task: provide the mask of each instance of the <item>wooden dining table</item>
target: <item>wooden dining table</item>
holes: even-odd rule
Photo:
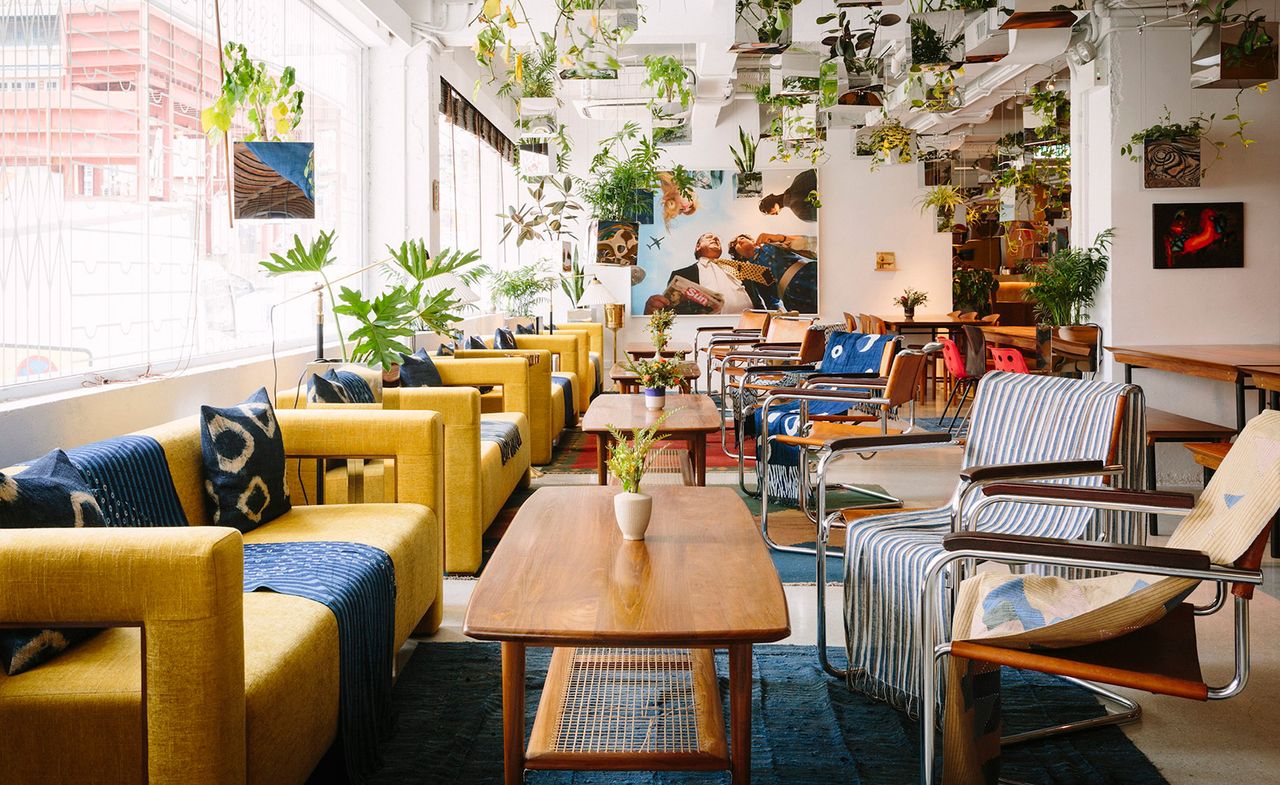
[[[1269,408],[1280,410],[1280,365],[1267,365],[1263,366],[1243,366],[1243,370],[1249,374],[1255,387],[1268,392],[1270,399]]]
[[[1132,383],[1134,368],[1145,368],[1231,383],[1236,389],[1237,430],[1242,430],[1246,422],[1245,407],[1246,390],[1256,388],[1257,377],[1248,368],[1267,368],[1280,365],[1280,344],[1201,344],[1197,345],[1164,345],[1108,346],[1116,361],[1125,365],[1125,382]]]
[[[919,333],[926,333],[935,337],[940,330],[958,328],[966,325],[979,326],[987,324],[977,318],[964,318],[956,317],[945,314],[925,314],[908,318],[900,314],[890,315],[875,314],[875,318],[882,320],[889,331],[900,333],[914,332]]]
[[[983,326],[983,331],[987,341],[998,346],[1007,346],[1034,352],[1037,348],[1034,326]],[[1078,357],[1089,357],[1096,346],[1092,343],[1064,340],[1055,333],[1052,338],[1052,351],[1057,354]]]

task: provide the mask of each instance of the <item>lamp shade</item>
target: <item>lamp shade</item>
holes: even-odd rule
[[[452,288],[455,298],[463,305],[479,302],[481,298],[456,274],[451,272],[443,272],[426,279],[423,283],[423,289],[426,294],[435,295]]]
[[[607,305],[619,302],[606,286],[593,276],[585,288],[582,296],[575,305],[579,307],[589,307],[599,305]]]

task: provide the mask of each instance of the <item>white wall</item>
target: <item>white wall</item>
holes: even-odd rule
[[[1217,114],[1213,137],[1228,140],[1234,124],[1221,118],[1234,110],[1234,90],[1194,90],[1190,89],[1189,33],[1185,27],[1116,32],[1110,37],[1109,88],[1094,93],[1110,101],[1091,100],[1076,114],[1092,146],[1106,145],[1109,155],[1096,157],[1082,183],[1090,192],[1089,234],[1076,239],[1087,241],[1098,228],[1116,227],[1109,288],[1096,314],[1107,329],[1107,342],[1112,345],[1280,343],[1280,227],[1276,219],[1280,189],[1280,96],[1248,90],[1241,98],[1242,116],[1251,121],[1246,134],[1257,141],[1245,151],[1233,139],[1198,189],[1143,189],[1140,165],[1120,155],[1119,148],[1134,133],[1157,122],[1166,104],[1176,122],[1200,112]],[[1238,269],[1169,270],[1153,268],[1152,205],[1157,203],[1237,201],[1245,202],[1245,267]],[[1149,406],[1228,425],[1235,425],[1234,390],[1227,384],[1150,370],[1135,370],[1134,381],[1146,390]],[[1162,482],[1197,483],[1198,472],[1179,446],[1162,447],[1158,460]],[[1122,370],[1112,364],[1110,378],[1122,379]],[[1202,153],[1207,164],[1214,156],[1208,144]]]

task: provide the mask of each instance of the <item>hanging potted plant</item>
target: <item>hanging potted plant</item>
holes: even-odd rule
[[[555,133],[558,126],[555,116],[560,103],[556,96],[558,55],[554,37],[543,32],[540,44],[528,51],[518,54],[514,77],[515,81],[504,82],[497,90],[499,95],[510,95],[515,98],[522,128],[533,131],[530,136],[534,138],[544,138]]]
[[[956,10],[934,10],[928,0],[918,1],[912,5],[915,12],[908,16],[909,29],[908,42],[909,61],[913,67],[938,69],[954,67],[963,63],[963,53],[965,12]]]
[[[646,409],[659,410],[665,407],[667,389],[677,387],[682,383],[683,379],[679,366],[679,360],[658,355],[652,358],[629,361],[624,366],[630,371],[636,374],[638,385],[642,388]]]
[[[668,123],[686,116],[693,97],[693,91],[690,83],[691,79],[690,70],[676,58],[669,55],[646,55],[643,61],[647,74],[642,86],[649,88],[654,92],[648,104],[650,112],[655,121]]]
[[[990,270],[974,268],[958,268],[953,271],[952,283],[953,287],[953,308],[963,311],[973,311],[984,317],[991,313],[994,299],[999,283]]]
[[[868,147],[872,150],[871,168],[876,170],[881,164],[909,163],[914,160],[914,133],[904,127],[898,119],[890,118],[876,126],[860,129],[856,136],[861,137],[866,134]]]
[[[917,156],[921,164],[922,179],[921,184],[926,187],[933,187],[953,184],[954,170],[956,154],[950,150],[938,145],[947,143],[946,137],[935,137],[926,144],[926,139],[917,137],[918,152]]]
[[[561,289],[570,302],[570,306],[567,311],[566,318],[570,322],[590,320],[592,309],[588,307],[582,308],[577,305],[582,299],[585,293],[587,280],[584,269],[579,260],[578,251],[576,247],[572,250],[570,269],[560,275],[559,280]]]
[[[641,136],[639,125],[628,121],[618,133],[604,140],[588,168],[588,175],[582,185],[582,200],[590,207],[597,224],[597,263],[635,266],[638,260],[639,226],[642,218],[648,223],[653,221],[654,195],[666,183],[684,198],[692,196],[693,177],[683,166],[665,167],[661,148],[649,138]]]
[[[735,41],[730,48],[731,52],[747,54],[769,55],[782,53],[790,46],[792,35],[792,10],[796,0],[735,0]]]
[[[610,472],[618,478],[623,490],[614,497],[615,519],[625,540],[643,540],[651,517],[652,507],[652,496],[641,493],[640,484],[648,465],[650,449],[665,437],[657,434],[667,417],[665,413],[652,424],[642,429],[635,430],[629,435],[612,425],[607,426],[613,439],[607,463]]]
[[[1099,233],[1089,248],[1062,248],[1052,254],[1045,263],[1028,265],[1026,276],[1032,285],[1024,293],[1024,298],[1035,301],[1035,313],[1039,324],[1058,328],[1059,335],[1065,340],[1089,343],[1094,340],[1094,328],[1083,326],[1089,319],[1095,296],[1106,276],[1109,259],[1109,250],[1115,231],[1108,229]]]
[[[928,299],[927,293],[911,288],[905,288],[903,294],[893,299],[893,304],[902,308],[904,313],[904,318],[908,320],[913,319],[915,315],[916,308],[927,303]]]
[[[292,67],[283,67],[278,78],[268,71],[266,62],[252,60],[243,44],[229,41],[224,47],[220,64],[222,78],[221,91],[214,103],[201,111],[202,129],[211,143],[221,142],[239,126],[247,130],[233,143],[231,160],[235,171],[232,188],[232,217],[240,219],[314,218],[314,144],[309,142],[289,142],[289,138],[302,120],[304,92],[296,87],[296,74]]]
[[[966,205],[967,200],[957,186],[947,184],[931,188],[917,202],[922,214],[931,208],[936,210],[936,229],[939,233],[950,232],[954,222],[956,209]]]
[[[914,110],[932,113],[946,113],[955,111],[963,107],[964,103],[962,89],[956,82],[956,76],[963,74],[963,69],[947,70],[931,70],[913,66],[903,87],[901,96]]]
[[[1210,167],[1201,165],[1201,143],[1211,129],[1214,115],[1197,114],[1184,123],[1173,123],[1167,107],[1159,123],[1135,132],[1127,144],[1121,147],[1121,153],[1132,161],[1142,163],[1144,186],[1150,188],[1198,187]],[[1209,139],[1218,152],[1214,162],[1221,158],[1221,151],[1227,143]]]
[[[763,192],[762,173],[757,170],[756,161],[756,154],[759,140],[749,134],[740,126],[739,131],[739,140],[740,148],[730,147],[737,171],[735,185],[735,193],[738,198],[758,198]]]
[[[1229,11],[1239,0],[1198,0],[1192,6],[1192,12],[1199,14],[1191,37],[1192,65],[1191,83],[1193,87],[1237,89],[1256,86],[1280,77],[1280,48],[1276,45],[1280,33],[1280,23],[1268,21],[1261,10],[1255,9],[1243,14]]]

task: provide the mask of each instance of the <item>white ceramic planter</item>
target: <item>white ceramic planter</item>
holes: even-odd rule
[[[643,540],[650,520],[652,509],[652,497],[641,493],[621,492],[614,497],[615,518],[625,540]]]
[[[666,399],[666,390],[661,388],[645,388],[643,392],[645,400],[645,408],[651,410],[660,410],[665,407]]]

